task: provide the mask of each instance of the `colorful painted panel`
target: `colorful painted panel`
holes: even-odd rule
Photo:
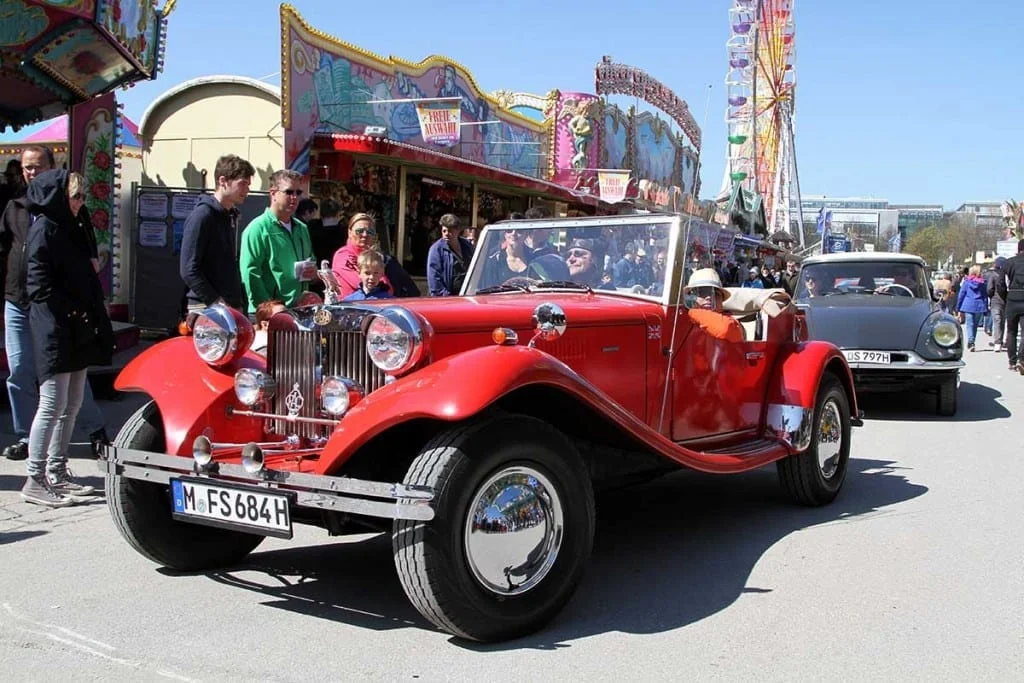
[[[473,161],[540,178],[546,166],[541,144],[543,128],[541,124],[504,109],[481,91],[467,70],[443,57],[433,57],[416,64],[393,58],[385,59],[313,30],[289,6],[283,6],[282,103],[287,166],[306,175],[309,171],[309,154],[316,132],[361,134],[370,126],[383,126],[389,139],[425,147]],[[453,147],[441,147],[425,143],[421,136],[415,105],[411,102],[374,102],[435,97],[461,97],[461,142]],[[464,125],[489,121],[498,121],[484,125]]]
[[[157,64],[157,52],[161,19],[151,0],[98,0],[96,22],[108,32],[131,54],[147,75],[153,75]]]
[[[78,26],[54,39],[33,55],[32,64],[47,75],[83,99],[88,99],[111,88],[135,71],[133,66],[91,26]]]
[[[93,19],[95,10],[95,0],[35,0],[36,4],[46,5],[50,7],[82,18]]]
[[[581,93],[559,93],[556,108],[554,162],[554,181],[574,188],[581,174],[593,175],[590,170],[600,167],[600,150],[599,137],[601,122],[601,102],[593,95]]]
[[[602,158],[600,163],[601,167],[608,168],[624,169],[629,167],[627,154],[628,148],[628,128],[629,124],[627,116],[616,105],[606,105],[604,109],[603,145]]]
[[[0,46],[21,46],[27,44],[41,35],[47,30],[50,21],[46,13],[42,8],[30,5],[22,0],[0,0]]]
[[[679,145],[667,123],[646,111],[635,118],[636,133],[635,138],[635,157],[634,172],[637,178],[652,180],[662,185],[667,186],[679,184],[675,177],[675,168],[676,156],[679,151]]]
[[[114,213],[115,192],[118,181],[115,162],[115,145],[117,112],[113,92],[71,108],[70,122],[71,168],[85,174],[89,185],[86,206],[96,236],[100,267],[99,275],[105,295],[109,296],[112,289],[113,268],[112,259],[112,217]]]

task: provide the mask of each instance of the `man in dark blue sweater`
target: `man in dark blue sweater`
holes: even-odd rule
[[[215,169],[216,188],[212,196],[204,195],[185,222],[180,253],[180,276],[189,290],[187,294],[189,313],[196,313],[215,303],[223,303],[240,310],[245,311],[245,299],[235,247],[235,227],[238,215],[236,207],[241,205],[247,197],[255,170],[249,162],[235,155],[227,155],[218,159]]]

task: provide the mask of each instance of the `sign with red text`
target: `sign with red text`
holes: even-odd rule
[[[416,109],[419,120],[422,137],[425,143],[449,147],[456,145],[460,142],[461,114],[460,102],[456,100],[437,102],[416,102]]]
[[[618,203],[625,199],[631,172],[630,170],[622,171],[598,171],[599,191],[601,200],[610,203]]]

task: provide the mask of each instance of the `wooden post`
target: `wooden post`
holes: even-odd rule
[[[478,185],[475,181],[472,185],[472,202],[471,223],[471,227],[478,228],[477,223],[478,218],[479,200]]]
[[[405,242],[406,227],[405,222],[407,198],[407,167],[403,165],[399,167],[397,221],[397,243],[395,251],[399,263],[404,269],[405,265]]]

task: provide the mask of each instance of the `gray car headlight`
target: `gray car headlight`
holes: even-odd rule
[[[931,333],[935,342],[941,346],[947,348],[954,346],[959,341],[960,335],[960,327],[955,323],[948,320],[939,320],[933,327]]]
[[[424,355],[425,343],[424,331],[416,317],[406,309],[398,307],[388,307],[369,317],[365,325],[366,350],[372,362],[381,370],[391,375],[399,375],[413,368]]]
[[[253,406],[269,399],[274,395],[277,386],[274,378],[260,371],[250,368],[243,368],[236,372],[234,380],[234,389],[239,402],[247,406]]]

